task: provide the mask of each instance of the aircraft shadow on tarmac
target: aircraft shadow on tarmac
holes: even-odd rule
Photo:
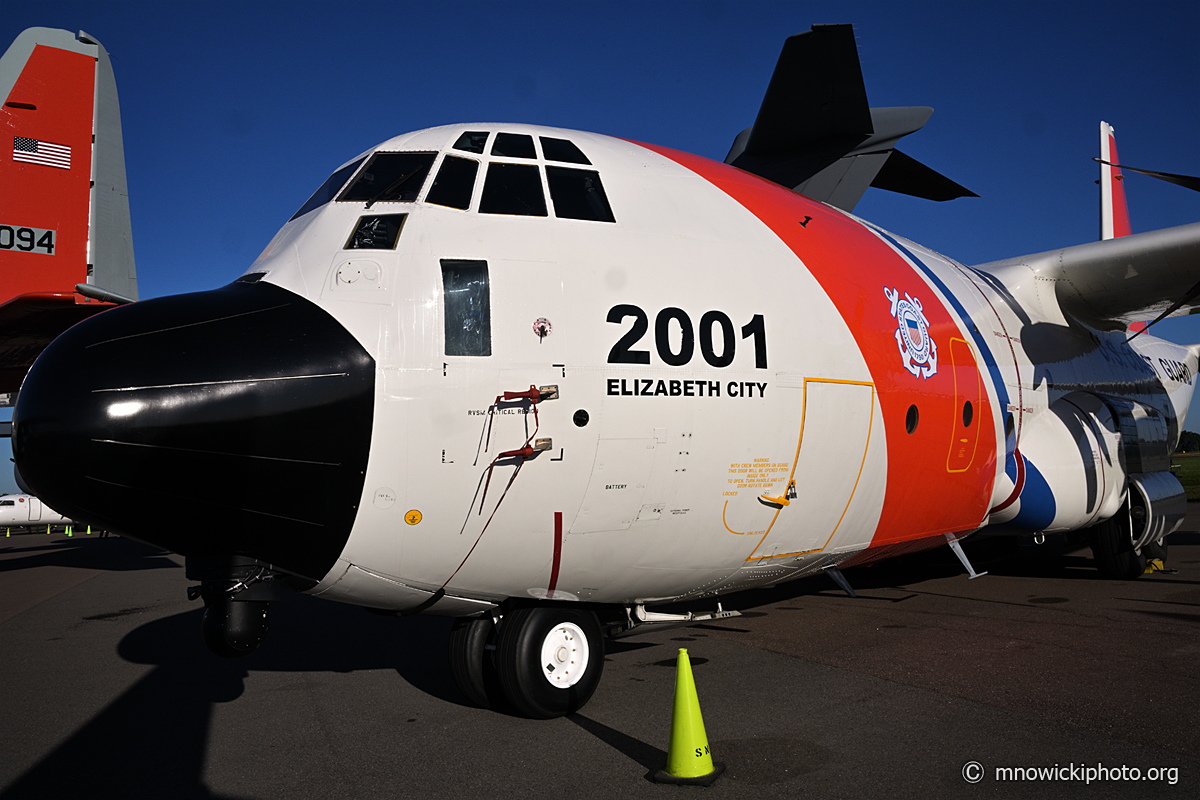
[[[250,671],[319,672],[346,673],[361,670],[395,669],[413,688],[449,703],[467,705],[437,653],[446,651],[451,620],[438,617],[397,618],[299,595],[289,595],[273,604],[271,642],[251,656],[232,662],[213,657],[203,646],[199,632],[201,608],[148,622],[126,635],[117,647],[121,659],[155,666],[152,670],[4,791],[0,800],[73,796],[137,798],[217,798],[203,783],[203,770],[214,705],[239,698]],[[967,550],[977,568],[1004,575],[1040,575],[1101,580],[1085,550],[1077,555],[1066,549],[997,548],[983,540]],[[934,551],[893,559],[877,566],[846,571],[852,585],[861,592],[887,588],[909,588],[927,581],[965,575],[962,566],[945,547]],[[48,546],[36,554],[0,563],[0,570],[32,565],[31,560],[68,565],[85,558],[79,565],[95,568],[144,569],[176,565],[159,552],[134,543],[113,546],[144,548],[97,559],[97,541],[84,545]],[[826,576],[819,575],[767,589],[753,590],[722,598],[726,607],[742,609],[747,617],[763,615],[752,609],[805,595],[841,593]],[[577,713],[570,721],[649,769],[662,764],[664,751]],[[657,645],[621,638],[609,643],[608,653],[617,654]],[[1200,533],[1175,533],[1172,544],[1200,544]],[[867,598],[901,603],[907,597]],[[1165,610],[1145,613],[1180,614]]]
[[[447,650],[450,619],[418,616],[404,619],[367,613],[361,609],[302,596],[288,596],[272,605],[272,635],[268,645],[244,659],[227,661],[208,653],[200,637],[200,609],[151,621],[128,633],[118,645],[118,656],[129,662],[155,665],[153,669],[3,792],[0,798],[96,797],[147,798],[216,798],[202,781],[213,706],[240,698],[250,672],[273,671],[346,673],[361,670],[394,669],[416,689],[448,702],[465,705],[444,664],[432,655]],[[322,640],[314,647],[314,635]]]

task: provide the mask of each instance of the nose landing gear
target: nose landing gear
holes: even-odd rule
[[[460,689],[476,705],[493,708],[506,701],[518,713],[529,718],[546,719],[573,713],[586,704],[599,684],[603,666],[604,644],[599,620],[592,611],[548,606],[512,608],[496,626],[491,616],[457,620],[451,634],[450,652],[452,672]]]

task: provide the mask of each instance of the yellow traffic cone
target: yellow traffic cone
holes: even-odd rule
[[[696,785],[711,785],[726,770],[723,763],[713,761],[707,740],[690,663],[686,648],[680,648],[678,657],[671,731],[666,768],[655,773],[651,780],[662,783]]]

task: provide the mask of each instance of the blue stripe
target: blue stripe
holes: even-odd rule
[[[1015,525],[1021,526],[1033,531],[1042,531],[1051,524],[1056,514],[1056,502],[1048,483],[1038,469],[1025,457],[1021,456],[1025,463],[1026,469],[1025,485],[1020,496],[1020,505],[1018,513],[1012,521]]]

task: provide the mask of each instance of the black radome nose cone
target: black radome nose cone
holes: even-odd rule
[[[107,311],[68,330],[42,353],[24,380],[14,415],[14,457],[24,481],[52,508],[79,521],[111,529],[185,555],[236,554],[252,557],[319,581],[343,549],[357,512],[370,448],[374,397],[374,361],[344,327],[313,303],[275,285],[236,283],[213,291],[149,300]]]

